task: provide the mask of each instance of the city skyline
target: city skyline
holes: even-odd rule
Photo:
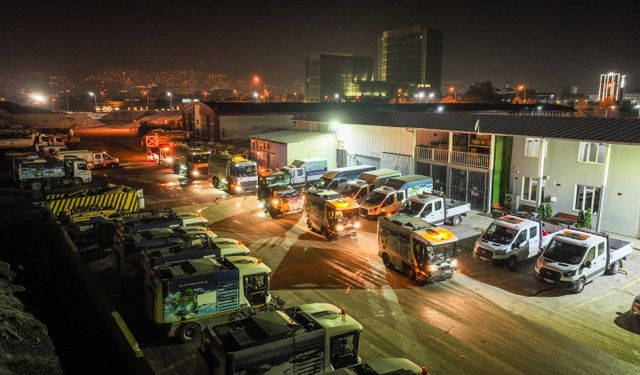
[[[8,72],[44,71],[75,78],[97,71],[113,68],[149,70],[187,70],[217,72],[232,77],[248,77],[258,73],[267,82],[283,84],[304,79],[304,57],[313,52],[339,52],[372,57],[377,65],[377,37],[382,31],[409,25],[423,25],[444,30],[442,81],[458,80],[472,82],[491,80],[496,87],[523,84],[544,91],[559,91],[562,86],[577,85],[583,93],[597,93],[598,77],[602,72],[615,71],[626,74],[629,91],[640,87],[640,46],[633,40],[633,16],[639,5],[616,1],[608,3],[606,8],[580,3],[537,2],[536,6],[512,4],[508,7],[476,6],[463,2],[455,6],[431,2],[404,2],[400,7],[377,1],[325,2],[321,4],[291,2],[231,4],[206,2],[187,7],[177,7],[171,3],[155,3],[153,8],[135,2],[119,8],[117,2],[104,5],[99,3],[37,4],[28,0],[23,7],[4,10],[6,17],[0,29],[0,44],[5,51],[0,70]]]

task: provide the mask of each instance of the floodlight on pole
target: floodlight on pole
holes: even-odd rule
[[[170,99],[170,109],[173,110],[172,99],[173,97],[171,92],[167,92],[167,95]]]
[[[94,92],[89,92],[88,94],[92,97],[94,98],[95,107],[94,108],[97,113],[97,97]]]

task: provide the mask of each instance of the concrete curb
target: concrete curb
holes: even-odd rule
[[[115,346],[127,368],[128,372],[134,374],[155,374],[147,361],[133,334],[128,328],[125,322],[120,315],[114,308],[109,300],[92,276],[87,270],[81,260],[77,248],[64,228],[52,217],[49,218],[49,231],[54,242],[69,262],[76,275],[79,282],[81,282],[90,299],[91,303],[95,306],[100,315],[101,322],[107,329]]]

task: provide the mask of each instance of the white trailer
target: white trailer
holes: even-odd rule
[[[456,226],[461,224],[463,215],[464,217],[471,210],[470,203],[459,201],[452,199],[448,199],[442,196],[433,194],[419,194],[412,197],[405,202],[399,212],[411,216],[423,219],[432,224],[438,224],[449,223]]]
[[[611,238],[606,234],[599,234],[570,229],[556,234],[537,261],[534,271],[534,277],[539,280],[565,288],[571,289],[575,293],[581,293],[587,283],[592,281],[597,277],[605,274],[616,275],[622,266],[622,261],[630,255],[633,249],[631,243]]]

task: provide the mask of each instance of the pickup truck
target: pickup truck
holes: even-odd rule
[[[539,255],[555,234],[564,228],[545,222],[531,220],[511,215],[506,215],[494,220],[476,241],[473,250],[473,255],[476,259],[497,264],[504,263],[509,270],[515,270],[519,263]]]
[[[470,203],[445,198],[445,197],[433,194],[419,194],[412,197],[404,203],[399,212],[411,216],[424,219],[431,224],[441,224],[446,222],[456,226],[460,225],[462,221],[462,216],[465,216],[471,210]]]
[[[622,265],[622,260],[632,253],[632,243],[611,238],[608,235],[569,229],[556,234],[537,261],[534,271],[534,277],[538,280],[570,289],[575,293],[581,293],[587,283],[604,274],[613,275],[617,274]]]

